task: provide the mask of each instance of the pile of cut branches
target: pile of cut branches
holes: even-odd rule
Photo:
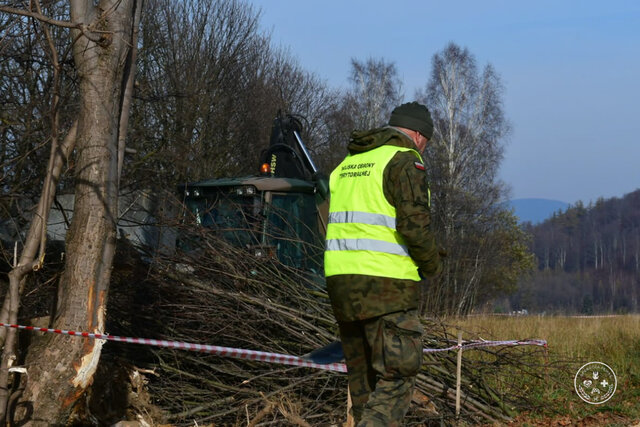
[[[198,235],[199,248],[194,251],[154,259],[150,268],[143,269],[129,257],[120,256],[115,271],[108,318],[112,320],[111,333],[190,342],[295,355],[305,354],[337,339],[337,329],[327,296],[316,276],[283,265],[272,258],[255,256],[247,250],[236,248],[210,234]],[[226,358],[211,354],[159,348],[128,348],[132,362],[155,374],[148,376],[148,388],[155,404],[163,410],[165,419],[159,421],[182,425],[213,423],[217,425],[338,425],[346,419],[347,383],[345,374],[326,371]],[[496,347],[479,349],[474,357],[465,356],[462,366],[461,421],[472,423],[505,420],[530,404],[523,382],[545,381],[545,360],[541,349],[532,347]],[[409,425],[455,422],[456,351],[425,355],[425,362],[418,378],[413,404],[406,420]],[[447,326],[436,320],[425,319],[425,347],[449,347],[456,339]]]

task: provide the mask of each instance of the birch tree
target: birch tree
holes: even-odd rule
[[[432,212],[442,243],[448,251],[446,268],[439,282],[431,287],[431,309],[459,314],[470,310],[477,301],[479,289],[496,288],[495,277],[495,257],[511,260],[514,254],[524,254],[524,236],[514,235],[509,230],[516,232],[515,221],[509,220],[499,203],[506,193],[506,188],[497,178],[498,168],[503,156],[504,139],[509,130],[502,103],[502,86],[499,76],[490,64],[479,72],[474,56],[466,49],[452,43],[433,56],[431,76],[426,88],[416,95],[431,109],[434,122],[434,134],[424,157],[429,174],[434,201]],[[527,269],[527,257],[515,256],[521,261],[512,265],[515,270]],[[496,287],[506,286],[506,282]]]
[[[365,61],[361,61],[354,58],[351,62],[351,71],[349,79],[351,84],[346,96],[346,110],[353,121],[353,127],[357,129],[367,129],[382,126],[387,123],[391,110],[401,104],[403,99],[402,84],[398,76],[395,64],[381,59],[370,58]]]

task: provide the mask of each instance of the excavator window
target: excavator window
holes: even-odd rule
[[[317,232],[315,198],[314,194],[294,193],[273,193],[268,211],[266,233],[266,244],[275,248],[278,259],[285,264],[294,267],[319,272],[321,268],[323,251],[322,244]]]
[[[259,231],[260,227],[259,214],[261,201],[259,195],[245,196],[247,195],[225,194],[221,192],[213,197],[189,198],[185,201],[187,208],[193,216],[196,223],[219,233],[227,241],[238,247],[250,247],[260,244]]]

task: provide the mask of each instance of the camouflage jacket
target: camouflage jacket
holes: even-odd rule
[[[388,202],[396,208],[396,229],[403,237],[407,245],[411,256],[417,264],[422,275],[428,277],[439,274],[442,268],[437,246],[430,228],[431,223],[427,177],[423,167],[412,152],[398,152],[387,165],[384,171],[383,191]],[[338,321],[347,321],[360,320],[398,311],[417,308],[420,298],[419,282],[381,277],[361,275],[339,275],[327,277],[327,286],[334,313]],[[350,153],[358,153],[374,149],[382,145],[392,145],[416,149],[415,145],[407,135],[391,127],[385,127],[367,131],[353,132],[348,147]]]

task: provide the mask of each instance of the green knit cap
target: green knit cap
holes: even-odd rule
[[[389,125],[401,127],[416,131],[417,131],[430,140],[433,133],[433,122],[429,111],[427,107],[417,102],[411,102],[400,105],[392,111],[389,121]]]

